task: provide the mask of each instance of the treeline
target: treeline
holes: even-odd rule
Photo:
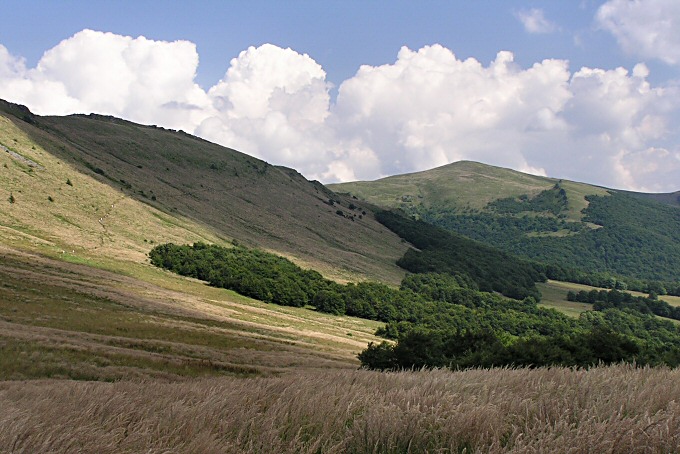
[[[670,322],[632,311],[616,309],[607,309],[601,312],[591,311],[584,312],[569,331],[545,335],[526,333],[520,336],[510,336],[502,330],[476,329],[464,330],[417,327],[400,335],[396,343],[383,342],[379,344],[372,343],[358,356],[364,367],[382,370],[429,367],[449,367],[455,369],[474,367],[490,367],[511,366],[515,367],[568,366],[586,367],[603,363],[634,362],[639,365],[668,365],[672,367],[680,365],[680,330]]]
[[[530,329],[546,333],[561,332],[569,328],[564,326],[564,317],[553,311],[538,308],[533,298],[518,301],[506,299],[494,294],[479,292],[477,284],[468,274],[416,274],[405,277],[399,289],[375,282],[351,283],[344,285],[325,279],[315,271],[302,269],[288,260],[265,252],[238,247],[228,248],[196,242],[193,246],[166,244],[155,246],[149,253],[152,264],[186,276],[204,280],[214,286],[233,290],[243,295],[274,304],[299,307],[311,304],[319,311],[339,315],[347,315],[385,322],[387,326],[379,331],[381,335],[394,339],[416,326],[435,328],[455,327],[460,330],[480,326],[490,329],[501,329],[518,336]]]
[[[529,296],[540,300],[540,294],[534,283],[545,281],[546,277],[537,266],[491,247],[450,232],[425,222],[411,219],[391,211],[376,212],[376,219],[399,236],[419,249],[409,249],[397,263],[401,267],[413,273],[424,273],[431,272],[451,274],[467,274],[477,285],[480,291],[495,291],[511,298],[522,299]]]
[[[600,311],[612,308],[629,309],[646,314],[654,314],[663,317],[680,320],[680,307],[674,307],[664,301],[659,299],[657,295],[653,294],[647,297],[641,296],[634,296],[627,292],[622,292],[615,289],[611,290],[593,290],[589,291],[584,290],[577,292],[573,291],[569,291],[567,295],[567,300],[593,304],[594,310]]]
[[[326,287],[327,281],[316,271],[302,269],[285,258],[257,250],[252,250],[241,247],[227,248],[195,242],[194,246],[168,244],[156,245],[150,252],[149,256],[153,265],[167,269],[182,275],[204,280],[214,286],[233,290],[243,295],[265,302],[288,306],[301,307],[309,303],[320,288]]]
[[[680,283],[676,282],[669,282],[651,281],[614,275],[606,272],[589,272],[576,269],[563,267],[558,265],[547,265],[543,268],[547,277],[550,279],[609,289],[636,291],[649,294],[680,296]]]

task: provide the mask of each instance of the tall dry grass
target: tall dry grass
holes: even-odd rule
[[[138,382],[92,383],[57,381],[35,382],[5,382],[0,384],[0,452],[193,453],[330,453],[479,452],[490,453],[591,452],[595,453],[680,452],[680,370],[637,368],[624,365],[594,368],[588,371],[567,369],[438,371],[383,373],[364,371],[299,371],[277,377],[244,379],[216,378],[182,382]]]

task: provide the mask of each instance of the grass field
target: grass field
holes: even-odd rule
[[[276,376],[249,378],[224,377],[175,382],[153,381],[127,381],[108,383],[57,381],[0,383],[0,452],[195,453],[548,453],[671,453],[680,451],[680,370],[636,368],[629,366],[609,366],[584,371],[565,368],[472,370],[456,372],[442,370],[390,373],[349,370],[295,370]]]
[[[395,284],[405,273],[394,264],[408,246],[374,220],[369,206],[333,193],[295,173],[179,133],[102,117],[38,118],[36,124],[0,114],[0,334],[0,452],[195,453],[226,452],[262,453],[547,452],[680,452],[680,377],[677,370],[635,368],[623,365],[582,370],[565,369],[374,372],[359,370],[356,355],[370,342],[382,341],[373,335],[381,323],[267,304],[150,266],[146,254],[155,243],[204,241],[228,246],[234,240],[277,253],[341,281],[371,278]],[[461,203],[477,207],[496,197],[546,189],[554,181],[465,162],[456,181]],[[544,305],[576,316],[589,306],[565,301],[572,284],[550,282],[540,285]],[[433,181],[412,182],[413,195],[387,191],[388,198],[425,197],[442,204],[450,201],[437,191]],[[592,187],[565,182],[566,189],[584,196]],[[481,182],[479,197],[473,199],[470,182]]]
[[[85,265],[60,261],[2,247],[0,256],[0,379],[63,378],[95,380],[114,380],[133,377],[173,377],[223,374],[272,374],[293,367],[356,368],[358,364],[355,356],[368,342],[378,340],[373,335],[379,323],[346,317],[335,317],[305,309],[269,305],[144,265],[128,270],[127,275]]]
[[[542,295],[540,306],[555,309],[568,315],[577,318],[579,314],[587,310],[592,310],[592,305],[587,303],[572,302],[567,300],[567,293],[571,290],[577,291],[586,288],[590,289],[589,287],[576,284],[549,280],[547,283],[536,283],[537,287]]]
[[[549,280],[545,283],[537,283],[537,287],[542,295],[540,306],[549,308],[553,308],[570,316],[574,317],[578,317],[581,312],[588,310],[592,310],[592,304],[576,302],[567,300],[567,293],[570,291],[576,291],[607,290],[602,288],[593,287],[581,284],[572,283]],[[680,297],[665,295],[658,297],[673,306],[680,306]],[[643,293],[630,291],[630,293],[636,296],[648,296]],[[671,321],[680,323],[675,320]]]
[[[0,187],[0,243],[49,254],[65,251],[91,260],[101,256],[140,263],[153,244],[172,242],[182,244],[202,241],[226,245],[235,240],[244,245],[269,250],[289,258],[301,266],[314,268],[329,277],[343,281],[374,279],[397,284],[404,275],[395,263],[408,247],[394,234],[375,221],[369,206],[333,193],[318,183],[310,182],[294,170],[271,165],[249,156],[182,133],[98,116],[34,117],[33,123],[26,123],[12,107],[0,102],[0,147]]]

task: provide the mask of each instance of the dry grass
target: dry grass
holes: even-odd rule
[[[127,271],[137,276],[124,275],[80,264],[68,263],[0,246],[0,380],[38,379],[48,377],[84,380],[118,380],[133,377],[170,378],[222,375],[276,374],[291,368],[357,368],[356,354],[377,338],[373,334],[380,323],[347,317],[335,317],[300,308],[281,307],[252,300],[222,289],[212,288],[199,281],[182,278],[147,265],[138,265]]]
[[[583,371],[560,368],[529,370],[474,370],[462,372],[437,371],[390,373],[359,371],[297,371],[283,376],[260,378],[212,378],[181,382],[146,382],[90,383],[62,382],[0,383],[0,451],[4,452],[191,453],[231,452],[244,453],[358,453],[449,452],[522,453],[555,452],[667,453],[680,451],[680,370],[635,368],[628,366],[610,366]]]

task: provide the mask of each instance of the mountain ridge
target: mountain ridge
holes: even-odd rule
[[[209,142],[183,132],[142,125],[104,115],[37,116],[23,106],[0,102],[0,143],[15,154],[40,164],[44,170],[32,169],[8,153],[2,153],[4,179],[0,173],[0,184],[15,201],[0,223],[13,236],[19,231],[37,230],[33,236],[36,242],[47,240],[55,243],[54,249],[73,249],[90,256],[123,249],[131,251],[128,259],[143,260],[152,243],[205,241],[227,244],[233,241],[273,251],[339,280],[381,279],[398,284],[404,273],[394,263],[407,249],[400,239],[376,221],[369,206],[335,194],[319,183],[308,181],[295,170],[273,165],[239,152]],[[115,244],[122,236],[124,244]]]

